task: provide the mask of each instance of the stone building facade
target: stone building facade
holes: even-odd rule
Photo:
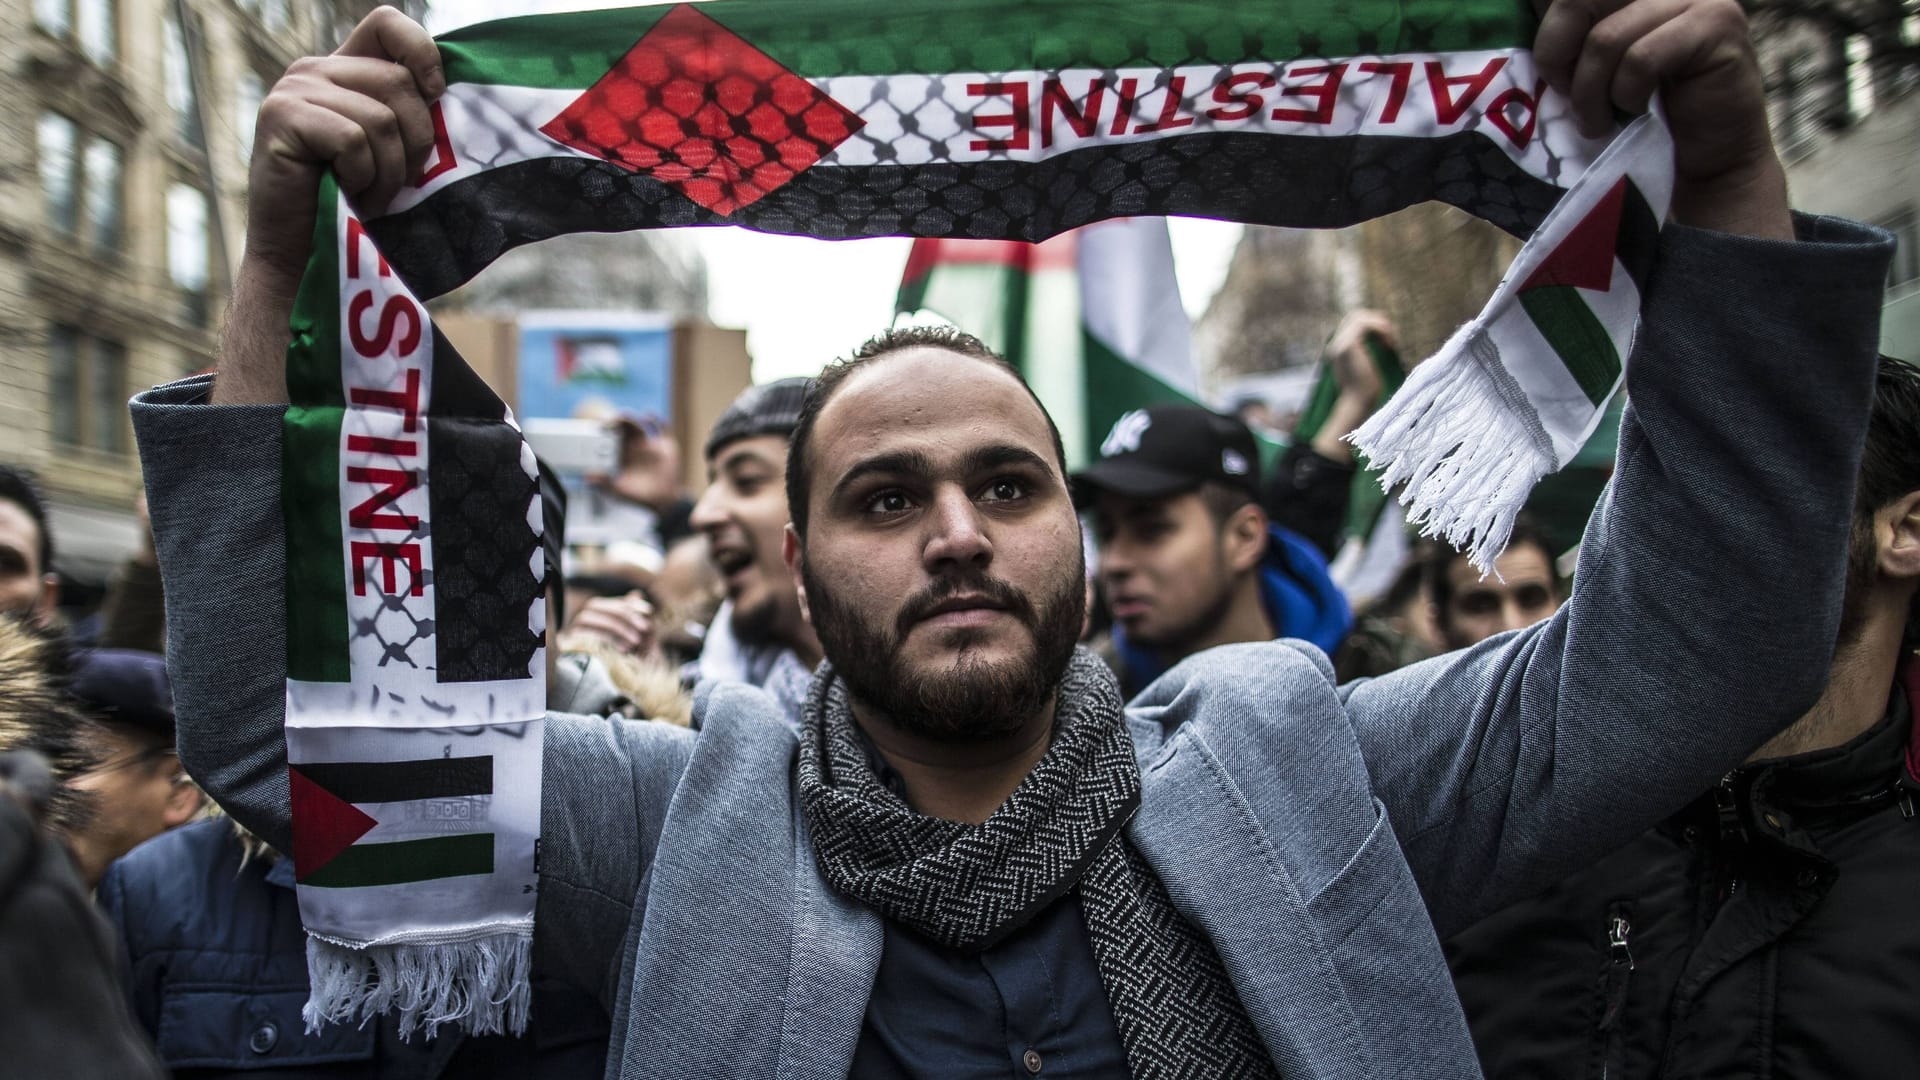
[[[34,472],[53,505],[58,568],[83,592],[139,539],[132,507],[140,483],[125,403],[134,390],[209,367],[243,232],[244,194],[254,115],[266,88],[293,57],[330,48],[371,4],[365,0],[0,0],[0,96],[14,104],[0,118],[0,460]]]
[[[1920,363],[1920,5],[1910,0],[1831,0],[1790,4],[1762,1],[1754,15],[1769,92],[1775,136],[1787,169],[1792,200],[1796,208],[1873,223],[1893,232],[1897,243],[1882,321],[1882,349],[1892,355]]]

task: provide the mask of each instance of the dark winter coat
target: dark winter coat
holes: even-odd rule
[[[261,856],[245,859],[233,823],[215,819],[186,826],[145,843],[109,868],[97,896],[123,940],[133,1008],[176,1080],[249,1077],[264,1080],[484,1078],[595,1080],[602,1076],[609,1028],[604,1011],[590,997],[535,982],[532,1029],[525,1039],[490,1037],[466,1039],[445,1031],[439,1039],[400,1041],[391,1018],[363,1027],[333,1025],[309,1036],[299,1013],[309,994],[304,939],[289,862]]]
[[[1533,899],[1508,907],[1449,940],[1445,948],[1489,1080],[1685,1078],[1689,1080],[1913,1076],[1920,1058],[1920,922],[1913,909],[1920,892],[1920,820],[1915,817],[1915,785],[1903,764],[1913,735],[1908,694],[1896,689],[1886,719],[1845,746],[1741,767],[1675,817]]]

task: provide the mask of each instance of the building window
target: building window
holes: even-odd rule
[[[85,239],[97,252],[115,252],[121,243],[123,224],[122,149],[112,141],[84,133],[63,115],[43,112],[37,133],[46,222],[68,236]]]
[[[1848,115],[1856,120],[1871,114],[1876,106],[1871,41],[1864,35],[1848,36],[1845,43],[1846,75],[1846,98]]]
[[[125,434],[128,408],[126,348],[116,342],[92,339],[91,397],[92,446],[117,455],[127,450]]]
[[[116,58],[118,41],[117,22],[118,10],[115,0],[34,0],[34,17],[39,26],[50,35],[72,43],[97,64],[107,65]]]
[[[76,230],[78,223],[76,132],[73,122],[56,113],[47,112],[41,115],[38,127],[39,165],[47,219],[55,228],[70,234]]]
[[[82,444],[80,357],[78,332],[71,327],[56,325],[50,329],[48,349],[51,432],[54,442],[65,445],[78,445]]]
[[[201,146],[203,134],[200,124],[198,99],[193,78],[193,69],[186,38],[178,22],[170,15],[164,20],[163,65],[164,89],[166,100],[174,114],[176,134],[191,145]]]
[[[209,206],[206,193],[192,185],[177,182],[169,186],[166,197],[167,263],[170,278],[185,295],[185,320],[196,325],[205,323],[207,315],[207,289],[209,278],[210,244],[208,228]]]
[[[82,51],[97,64],[105,65],[114,59],[117,51],[117,10],[113,0],[75,0],[75,38]]]
[[[127,452],[127,413],[128,379],[126,351],[121,344],[84,333],[71,325],[55,324],[49,330],[48,349],[52,434],[57,444],[90,448],[116,454]]]
[[[71,29],[71,17],[68,0],[34,0],[33,7],[36,21],[42,29],[54,36],[63,38],[67,37]]]
[[[104,253],[117,251],[122,241],[123,209],[122,153],[118,145],[104,138],[94,137],[88,142],[83,159],[83,184],[90,240],[96,251]]]

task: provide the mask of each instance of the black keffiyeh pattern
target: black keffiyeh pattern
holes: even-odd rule
[[[1135,1080],[1278,1076],[1209,941],[1174,908],[1159,880],[1121,833],[1141,802],[1140,774],[1115,681],[1105,666],[1082,649],[1074,656],[1059,691],[1053,742],[1044,757],[995,813],[978,826],[920,815],[877,777],[851,713],[845,687],[824,664],[809,695],[798,772],[800,793],[821,871],[836,890],[951,948],[982,950],[1002,940],[1055,900],[1077,889],[1104,988]]]

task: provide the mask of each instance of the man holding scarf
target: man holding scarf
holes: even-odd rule
[[[1615,485],[1590,528],[1573,598],[1552,620],[1374,681],[1336,688],[1322,653],[1290,642],[1232,646],[1191,657],[1124,708],[1109,674],[1071,644],[1080,622],[1081,540],[1052,423],[1012,370],[964,336],[881,338],[815,381],[791,444],[787,559],[826,654],[797,737],[756,690],[717,684],[700,693],[701,732],[551,716],[546,737],[536,965],[591,992],[613,1014],[615,1076],[1477,1076],[1477,1065],[1437,938],[1644,829],[1795,718],[1818,695],[1839,618],[1851,492],[1871,384],[1886,240],[1870,229],[1790,216],[1743,16],[1733,0],[1559,0],[1544,15],[1534,53],[1592,132],[1661,91],[1678,149],[1674,212],[1647,292]],[[326,164],[364,207],[384,203],[432,146],[426,101],[445,84],[433,44],[420,28],[385,10],[364,21],[335,56],[298,63],[263,106],[253,170],[248,243],[210,407],[204,379],[144,394],[135,411],[170,603],[183,758],[236,817],[277,844],[287,838],[279,431],[287,315],[312,232],[314,184]]]

